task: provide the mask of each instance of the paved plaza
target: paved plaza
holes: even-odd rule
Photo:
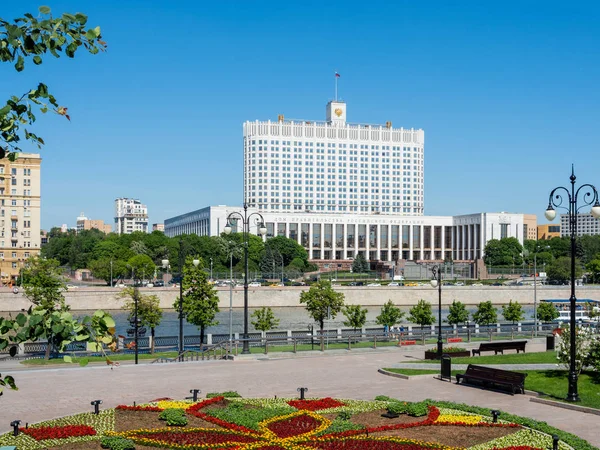
[[[107,366],[24,369],[7,362],[0,362],[0,374],[14,374],[20,391],[5,390],[5,395],[0,398],[0,431],[8,431],[10,421],[17,419],[30,423],[91,410],[90,400],[103,399],[103,409],[135,402],[145,402],[160,397],[182,398],[189,395],[189,389],[198,388],[204,393],[235,390],[245,397],[296,397],[298,387],[309,387],[308,396],[317,397],[327,396],[344,398],[371,399],[380,394],[410,401],[417,401],[427,398],[465,403],[509,412],[543,421],[584,438],[594,445],[600,446],[600,435],[597,431],[599,416],[532,402],[529,395],[511,395],[438,380],[432,376],[418,377],[408,380],[383,375],[377,372],[378,368],[395,366],[404,361],[422,357],[423,348],[408,348],[389,347],[376,350],[316,352],[309,352],[295,356],[272,353],[268,357],[257,355],[238,358],[234,361],[213,361],[161,364],[125,364],[113,369]],[[528,351],[543,350],[542,343],[532,344]]]

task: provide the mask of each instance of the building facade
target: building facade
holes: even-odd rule
[[[5,158],[0,161],[0,276],[3,285],[9,284],[18,280],[20,271],[29,257],[38,255],[41,247],[40,224],[40,181],[41,159],[39,154],[21,153],[13,163]]]
[[[482,258],[485,246],[488,240],[515,237],[523,244],[523,215],[507,213],[483,213],[455,216],[399,216],[375,214],[280,213],[260,211],[256,208],[249,208],[248,213],[260,212],[265,221],[267,231],[266,238],[284,236],[294,240],[304,247],[313,261],[328,260],[348,260],[360,253],[368,260],[389,262],[401,260],[434,261],[449,259],[456,261],[471,261]],[[201,236],[218,236],[224,231],[229,213],[242,211],[241,207],[221,206],[208,207],[165,220],[165,234],[171,237],[183,234],[197,234]],[[233,231],[242,231],[234,221]],[[252,224],[251,233],[257,233],[256,225]]]
[[[110,224],[105,224],[103,220],[92,220],[85,217],[83,211],[77,219],[76,224],[78,233],[84,230],[97,229],[101,231],[106,234],[110,233],[112,232],[112,228]]]
[[[555,237],[561,237],[561,225],[546,224],[542,225],[537,225],[537,240],[549,240]]]
[[[165,228],[165,227],[164,223],[154,223],[152,226],[152,231],[160,231],[164,232]]]
[[[326,121],[285,120],[281,115],[277,122],[265,121],[246,122],[243,126],[244,166],[244,200],[247,205],[266,212],[313,212],[355,214],[392,214],[398,216],[421,216],[424,211],[424,130],[393,128],[391,122],[382,125],[350,124],[346,122],[346,103],[332,100],[326,107]]]
[[[576,236],[589,235],[596,235],[600,234],[600,220],[595,218],[589,213],[587,214],[577,214],[577,225],[576,223],[577,231]],[[567,214],[560,214],[560,237],[570,236],[570,231],[569,218]]]
[[[534,214],[524,214],[523,217],[524,224],[523,229],[523,240],[537,240],[537,216]]]
[[[148,231],[148,208],[137,199],[125,198],[117,198],[115,201],[115,232],[119,234],[130,234],[136,231],[147,233]]]

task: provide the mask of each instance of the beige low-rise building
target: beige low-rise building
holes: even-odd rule
[[[41,245],[40,226],[40,177],[41,159],[39,154],[21,153],[13,163],[5,158],[0,160],[0,278],[3,285],[12,284],[18,281],[20,272],[28,258],[39,254]]]
[[[537,240],[537,216],[534,214],[523,214],[523,240]]]
[[[109,224],[105,224],[103,220],[95,220],[89,219],[85,217],[83,211],[77,219],[77,231],[78,233],[84,230],[97,229],[101,231],[106,234],[111,233],[112,231],[112,226]]]
[[[557,224],[546,224],[542,225],[537,225],[537,240],[549,240],[555,237],[561,237],[561,226]]]

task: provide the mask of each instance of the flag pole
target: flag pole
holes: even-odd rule
[[[338,77],[337,72],[334,73],[335,83],[335,100],[337,103],[338,99]]]

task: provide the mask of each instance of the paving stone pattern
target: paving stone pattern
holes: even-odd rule
[[[6,390],[0,401],[0,431],[10,431],[9,422],[16,419],[31,423],[85,411],[92,411],[91,400],[103,399],[102,409],[118,405],[145,402],[160,397],[182,398],[189,395],[189,389],[200,388],[202,393],[235,390],[245,397],[297,396],[297,387],[309,387],[308,397],[331,397],[371,399],[380,394],[410,401],[417,401],[428,398],[461,402],[535,418],[582,437],[594,445],[600,446],[600,435],[597,431],[599,416],[530,402],[531,397],[526,395],[511,395],[424,377],[406,380],[379,374],[377,370],[383,367],[392,367],[403,361],[419,359],[423,357],[423,346],[411,346],[345,351],[307,352],[296,355],[290,354],[251,355],[238,358],[234,361],[212,361],[164,364],[125,364],[111,370],[107,365],[81,368],[76,366],[47,369],[24,369],[8,362],[0,362],[0,374],[14,374],[20,391]],[[542,339],[528,345],[528,351],[543,350]]]

